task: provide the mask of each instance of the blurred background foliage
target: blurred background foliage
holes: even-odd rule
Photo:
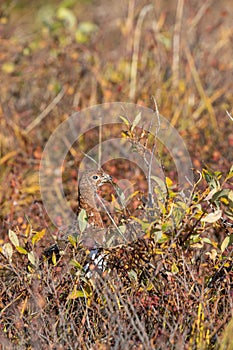
[[[36,333],[31,320],[46,333],[41,344],[58,347],[70,341],[77,345],[78,334],[72,332],[82,321],[84,325],[79,341],[83,348],[87,341],[91,349],[106,349],[103,337],[110,343],[121,335],[122,344],[133,329],[133,337],[128,339],[127,347],[147,341],[151,344],[164,344],[161,348],[192,349],[213,349],[223,328],[230,319],[232,304],[232,260],[231,256],[232,236],[220,218],[225,212],[229,222],[232,217],[232,158],[233,135],[231,118],[233,101],[233,44],[232,0],[195,0],[191,1],[179,0],[120,0],[116,1],[102,0],[26,1],[9,0],[0,3],[0,208],[0,242],[6,270],[0,264],[0,272],[4,278],[1,305],[5,318],[4,331],[14,343],[21,342],[30,349],[32,344],[39,344],[38,339],[31,341]],[[177,194],[173,188],[176,175],[170,168],[170,157],[165,159],[170,198],[164,216],[158,219],[166,239],[155,253],[155,258],[162,257],[156,272],[145,267],[129,271],[128,280],[108,279],[104,293],[101,280],[99,286],[80,277],[82,267],[78,261],[71,267],[67,261],[43,269],[38,272],[34,267],[44,246],[49,246],[56,231],[46,214],[41,200],[38,173],[42,153],[48,139],[58,125],[73,113],[96,104],[119,101],[136,103],[150,108],[154,107],[155,97],[160,113],[175,126],[185,141],[196,170],[207,168],[203,173],[203,179],[194,190],[192,206],[185,207],[186,215],[178,228],[182,239],[169,246],[177,228],[171,213],[180,211],[172,203]],[[84,135],[79,145],[73,147],[64,164],[64,187],[70,203],[76,205],[78,167],[84,154],[99,138],[98,129]],[[146,178],[129,162],[117,162],[113,160],[104,166],[115,179],[124,177],[146,189]],[[232,321],[223,335],[221,349],[231,349],[229,344]],[[144,326],[144,319],[147,328],[139,339],[137,330]],[[147,235],[155,228],[142,220],[141,226],[149,227]],[[106,335],[98,326],[96,319],[107,329]],[[122,251],[117,251],[115,259],[121,261]],[[131,330],[122,337],[122,330],[129,326]],[[90,338],[89,319],[94,328]],[[87,254],[76,249],[74,254]],[[114,301],[108,290],[114,291]],[[51,328],[46,334],[48,325],[58,329]],[[146,277],[141,278],[142,270]]]
[[[47,140],[57,126],[75,112],[95,104],[115,101],[132,102],[154,108],[152,96],[156,98],[160,113],[166,117],[177,128],[187,144],[195,168],[200,169],[206,164],[216,170],[228,172],[232,161],[232,147],[233,143],[232,122],[226,112],[231,113],[232,109],[233,30],[231,16],[231,1],[218,2],[214,0],[186,2],[182,0],[176,1],[124,1],[90,0],[70,1],[11,1],[0,3],[0,43],[1,47],[0,64],[2,82],[0,86],[1,179],[0,198],[3,208],[2,215],[8,224],[14,222],[16,207],[22,215],[21,209],[31,201],[40,199],[37,174],[41,155]],[[79,163],[80,154],[76,154],[75,165]],[[87,136],[84,148],[89,146]],[[75,179],[74,172],[69,179]],[[117,168],[112,171],[117,175]]]

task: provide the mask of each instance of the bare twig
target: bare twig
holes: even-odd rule
[[[102,208],[103,208],[107,215],[110,219],[113,225],[117,230],[119,234],[123,239],[126,243],[127,242],[126,238],[124,236],[117,225],[109,211],[105,205],[102,198],[97,194],[96,195],[98,199],[101,204]]]
[[[156,117],[158,122],[158,126],[156,128],[155,133],[154,137],[155,136],[154,144],[151,152],[150,159],[148,163],[148,207],[151,208],[153,207],[154,201],[152,193],[151,174],[152,169],[152,165],[154,153],[156,149],[157,145],[157,136],[161,126],[158,108],[157,103],[155,98],[153,96],[153,100],[155,108],[155,112],[153,113],[153,117],[151,120],[151,122],[149,130],[150,131],[152,127],[152,123],[154,119],[154,117]]]
[[[217,133],[218,132],[218,128],[217,121],[214,109],[209,97],[207,96],[202,84],[199,74],[196,68],[194,59],[188,46],[188,45],[184,48],[185,50],[186,58],[187,58],[190,68],[192,76],[196,85],[196,87],[203,102],[205,107],[209,113],[212,124],[212,125]]]
[[[200,21],[203,16],[205,15],[206,11],[211,5],[213,1],[214,0],[207,0],[201,5],[198,11],[192,20],[188,30],[188,34],[192,33],[191,32],[197,25]]]
[[[27,127],[25,131],[25,134],[27,134],[39,124],[41,123],[41,122],[51,111],[60,101],[63,97],[65,93],[66,89],[63,87],[61,90],[51,103],[44,109],[42,113],[33,120]]]
[[[233,121],[233,116],[232,118],[231,112],[230,114],[227,110],[226,112],[227,116]]]

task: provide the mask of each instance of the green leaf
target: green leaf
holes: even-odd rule
[[[134,270],[130,270],[129,272],[128,270],[128,275],[131,280],[137,282],[138,279],[137,274]]]
[[[230,242],[230,238],[228,235],[223,241],[221,245],[221,252],[223,253],[228,246]]]
[[[233,203],[233,190],[229,190],[231,191],[228,193],[228,197]]]
[[[46,230],[47,229],[44,229],[40,231],[35,234],[32,238],[32,243],[33,245],[39,241],[44,237]]]
[[[82,266],[77,260],[73,259],[70,261],[70,265],[74,266],[75,267],[80,270],[82,270],[83,267]]]
[[[69,241],[73,247],[76,247],[77,245],[77,241],[76,237],[75,237],[71,235],[69,235],[68,238]]]
[[[209,244],[213,245],[212,244],[212,242],[209,238],[205,237],[201,239],[204,241],[202,242]]]
[[[88,220],[87,222],[88,218],[86,213],[87,212],[83,209],[82,208],[78,216],[79,230],[80,228],[81,233],[83,233],[87,226]]]
[[[152,177],[151,175],[151,179],[155,181],[158,185],[163,193],[166,194],[167,192],[166,186],[164,182],[161,178],[158,177],[153,175]]]
[[[142,220],[136,217],[132,216],[132,219],[140,224],[142,228],[142,231],[146,232],[147,230],[150,226],[150,225],[149,223]]]
[[[28,253],[28,259],[34,266],[36,263],[36,259],[33,251],[32,251]]]
[[[228,197],[230,190],[228,189],[225,189],[218,191],[213,195],[212,200],[212,201],[216,201],[222,197]]]
[[[118,227],[122,234],[124,234],[125,233],[127,228],[126,225],[121,225]]]
[[[19,246],[19,241],[17,236],[15,232],[11,230],[9,230],[8,235],[10,240],[15,247],[18,246]]]
[[[226,180],[228,180],[233,177],[233,165],[232,165],[230,170],[226,178]]]

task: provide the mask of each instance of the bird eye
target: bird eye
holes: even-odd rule
[[[93,178],[95,180],[99,179],[98,178],[98,176],[97,175],[93,175],[92,179]]]

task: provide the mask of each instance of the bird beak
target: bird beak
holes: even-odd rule
[[[104,178],[102,180],[100,185],[105,183],[113,181],[112,180],[112,176],[108,175],[109,174],[104,174]]]

